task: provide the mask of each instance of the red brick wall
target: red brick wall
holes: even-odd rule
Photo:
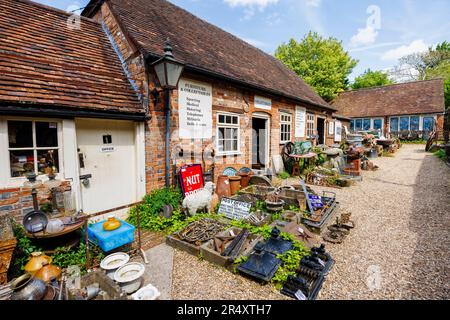
[[[269,160],[275,154],[281,151],[279,127],[280,110],[289,111],[293,116],[292,135],[293,139],[295,135],[295,103],[282,99],[268,96],[260,92],[253,92],[245,88],[239,88],[228,83],[192,75],[184,74],[183,77],[198,81],[206,82],[212,85],[213,95],[213,138],[200,141],[180,139],[172,134],[178,129],[178,91],[173,91],[171,95],[171,132],[170,147],[172,151],[177,147],[182,148],[186,154],[192,152],[197,159],[187,159],[177,160],[172,158],[175,153],[171,153],[171,160],[170,173],[174,172],[172,165],[175,161],[177,167],[191,163],[201,163],[201,154],[205,148],[209,150],[215,148],[214,139],[216,132],[216,116],[218,111],[226,111],[240,114],[240,131],[241,143],[240,148],[241,154],[228,158],[216,156],[215,161],[215,177],[219,176],[225,167],[231,166],[239,169],[243,166],[251,166],[252,159],[251,150],[252,133],[251,128],[252,112],[265,112],[270,115],[271,131],[270,151]],[[150,96],[148,112],[151,118],[146,124],[146,188],[148,193],[155,188],[163,187],[165,183],[165,131],[164,98],[162,93],[159,99],[159,103],[155,105]],[[139,85],[139,89],[144,97],[148,97],[150,91],[155,88],[156,78],[150,73],[146,74],[143,58],[131,41],[121,29],[119,24],[105,2],[95,18],[99,21],[104,21],[113,36],[118,48],[125,59],[133,80]],[[254,109],[254,94],[268,97],[272,99],[272,110],[268,111]],[[331,113],[324,114],[322,110],[307,107],[309,112],[327,116],[327,121],[332,121]],[[334,143],[333,137],[326,135],[326,143],[330,145]],[[244,112],[244,106],[249,106],[248,113]],[[207,162],[207,167],[212,164]]]
[[[31,193],[32,189],[28,187],[21,187],[17,188],[0,189],[0,215],[8,215],[14,218],[18,223],[22,223],[23,217],[29,212],[33,210],[33,203]],[[45,186],[42,184],[36,188],[38,192],[38,201],[40,206],[48,202],[51,202],[51,191]],[[60,187],[62,191],[67,191],[71,189],[69,182],[63,182],[62,186]]]

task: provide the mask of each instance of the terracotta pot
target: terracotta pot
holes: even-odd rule
[[[49,264],[45,265],[41,268],[41,269],[36,272],[35,277],[36,278],[45,282],[48,283],[55,279],[59,280],[61,278],[61,274],[62,272],[60,268],[54,265]]]
[[[117,229],[121,227],[121,222],[117,219],[114,217],[108,217],[108,219],[104,222],[103,227],[104,230],[107,231],[112,231]]]
[[[220,199],[223,197],[230,197],[231,195],[230,181],[228,176],[222,175],[221,174],[218,178],[217,182],[216,193]]]
[[[35,252],[31,254],[31,258],[25,266],[24,269],[26,272],[32,274],[30,275],[35,275],[43,266],[51,263],[52,262],[52,258],[46,255],[41,252]]]
[[[242,180],[241,176],[233,176],[229,177],[231,192],[231,194],[232,196],[238,193],[241,189],[241,180]]]
[[[239,173],[239,176],[241,176],[241,188],[243,189],[248,187],[250,183],[251,175],[250,173]]]

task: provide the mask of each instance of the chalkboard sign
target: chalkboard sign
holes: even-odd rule
[[[251,203],[244,202],[228,198],[222,198],[218,212],[218,214],[224,215],[230,219],[241,220],[247,218],[250,214],[250,212],[252,205]]]

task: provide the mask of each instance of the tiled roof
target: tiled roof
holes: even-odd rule
[[[433,79],[435,80],[420,81],[390,85],[386,86],[358,90],[348,91],[340,94],[331,104],[338,109],[339,113],[347,117],[371,117],[400,115],[434,113],[443,113],[445,108],[444,95],[444,83],[442,79]]]
[[[81,18],[80,30],[71,29],[66,25],[70,15],[62,11],[24,0],[0,0],[0,104],[13,103],[89,109],[128,112],[144,112],[137,96],[126,76],[120,61],[103,30],[101,25],[87,18]]]
[[[260,87],[269,92],[273,92],[286,97],[304,101],[314,105],[332,108],[310,87],[292,71],[272,56],[267,54],[225,31],[193,15],[181,8],[165,0],[108,0],[112,11],[134,43],[148,54],[163,55],[163,46],[166,39],[170,37],[174,50],[174,56],[179,60],[191,66],[217,74],[253,86]],[[92,0],[83,14],[89,15],[95,13],[95,9],[102,0]]]

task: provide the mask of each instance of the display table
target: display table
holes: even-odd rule
[[[300,171],[300,172],[297,173],[299,174],[305,169],[306,165],[306,164],[310,164],[311,159],[315,159],[317,156],[317,154],[313,152],[311,152],[301,155],[297,155],[293,154],[288,156],[295,161]],[[296,175],[294,173],[293,171],[293,175]]]

